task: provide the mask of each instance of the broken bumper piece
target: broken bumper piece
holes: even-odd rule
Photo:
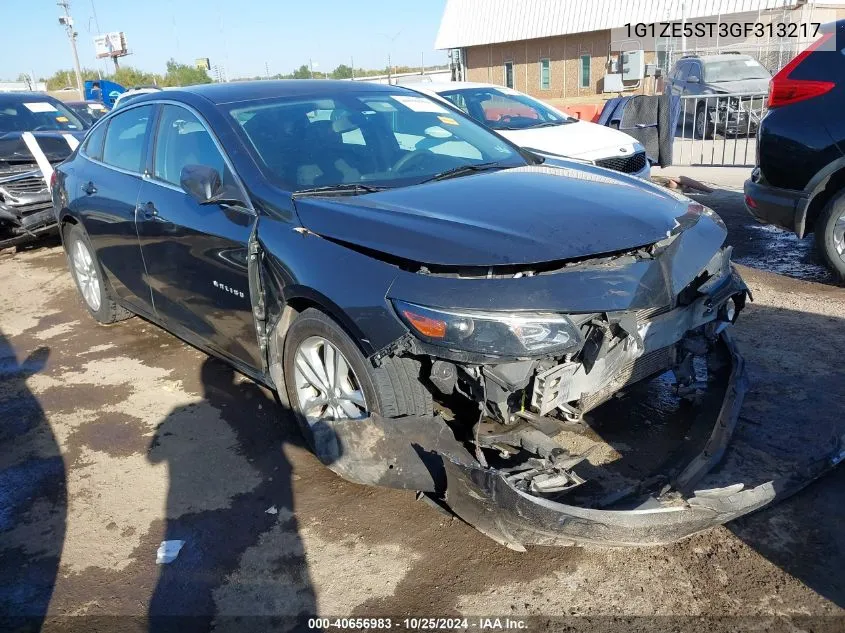
[[[671,484],[658,491],[642,489],[622,491],[617,500],[598,507],[577,507],[515,489],[502,471],[481,465],[454,436],[449,426],[439,417],[411,417],[387,420],[376,417],[359,420],[340,420],[326,423],[317,434],[316,454],[327,466],[346,479],[361,484],[418,490],[439,495],[457,516],[497,542],[520,552],[528,545],[568,545],[586,543],[614,546],[638,546],[670,543],[754,511],[794,493],[844,460],[843,439],[839,440],[831,453],[795,469],[789,476],[773,477],[748,489],[742,481],[710,489],[696,489],[696,485],[722,461],[737,422],[746,387],[745,365],[728,331],[721,332],[720,339],[730,353],[732,368],[728,386],[716,422],[700,453],[678,472],[668,473]],[[730,473],[720,472],[720,481],[731,481]]]

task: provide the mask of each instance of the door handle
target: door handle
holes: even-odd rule
[[[139,204],[135,210],[143,215],[146,220],[157,220],[166,221],[159,214],[159,213],[153,202],[148,202],[143,204]]]
[[[89,181],[82,186],[83,192],[88,195],[96,194],[97,190],[92,181]]]

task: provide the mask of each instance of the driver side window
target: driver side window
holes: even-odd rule
[[[214,168],[219,174],[224,185],[231,183],[232,179],[225,162],[211,135],[202,122],[192,113],[186,109],[172,105],[164,105],[157,128],[153,175],[157,179],[180,187],[182,169],[187,165],[201,165]]]

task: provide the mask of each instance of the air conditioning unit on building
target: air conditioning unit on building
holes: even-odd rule
[[[642,80],[645,75],[644,50],[632,50],[623,52],[620,55],[622,70],[622,78],[627,81],[632,80]]]
[[[616,73],[614,74],[605,74],[603,82],[602,91],[605,93],[614,93],[623,92],[624,88],[621,74]]]

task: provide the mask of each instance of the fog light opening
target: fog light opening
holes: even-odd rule
[[[730,323],[735,323],[737,316],[737,307],[736,303],[731,296],[726,302],[722,308],[721,313],[721,319]]]

